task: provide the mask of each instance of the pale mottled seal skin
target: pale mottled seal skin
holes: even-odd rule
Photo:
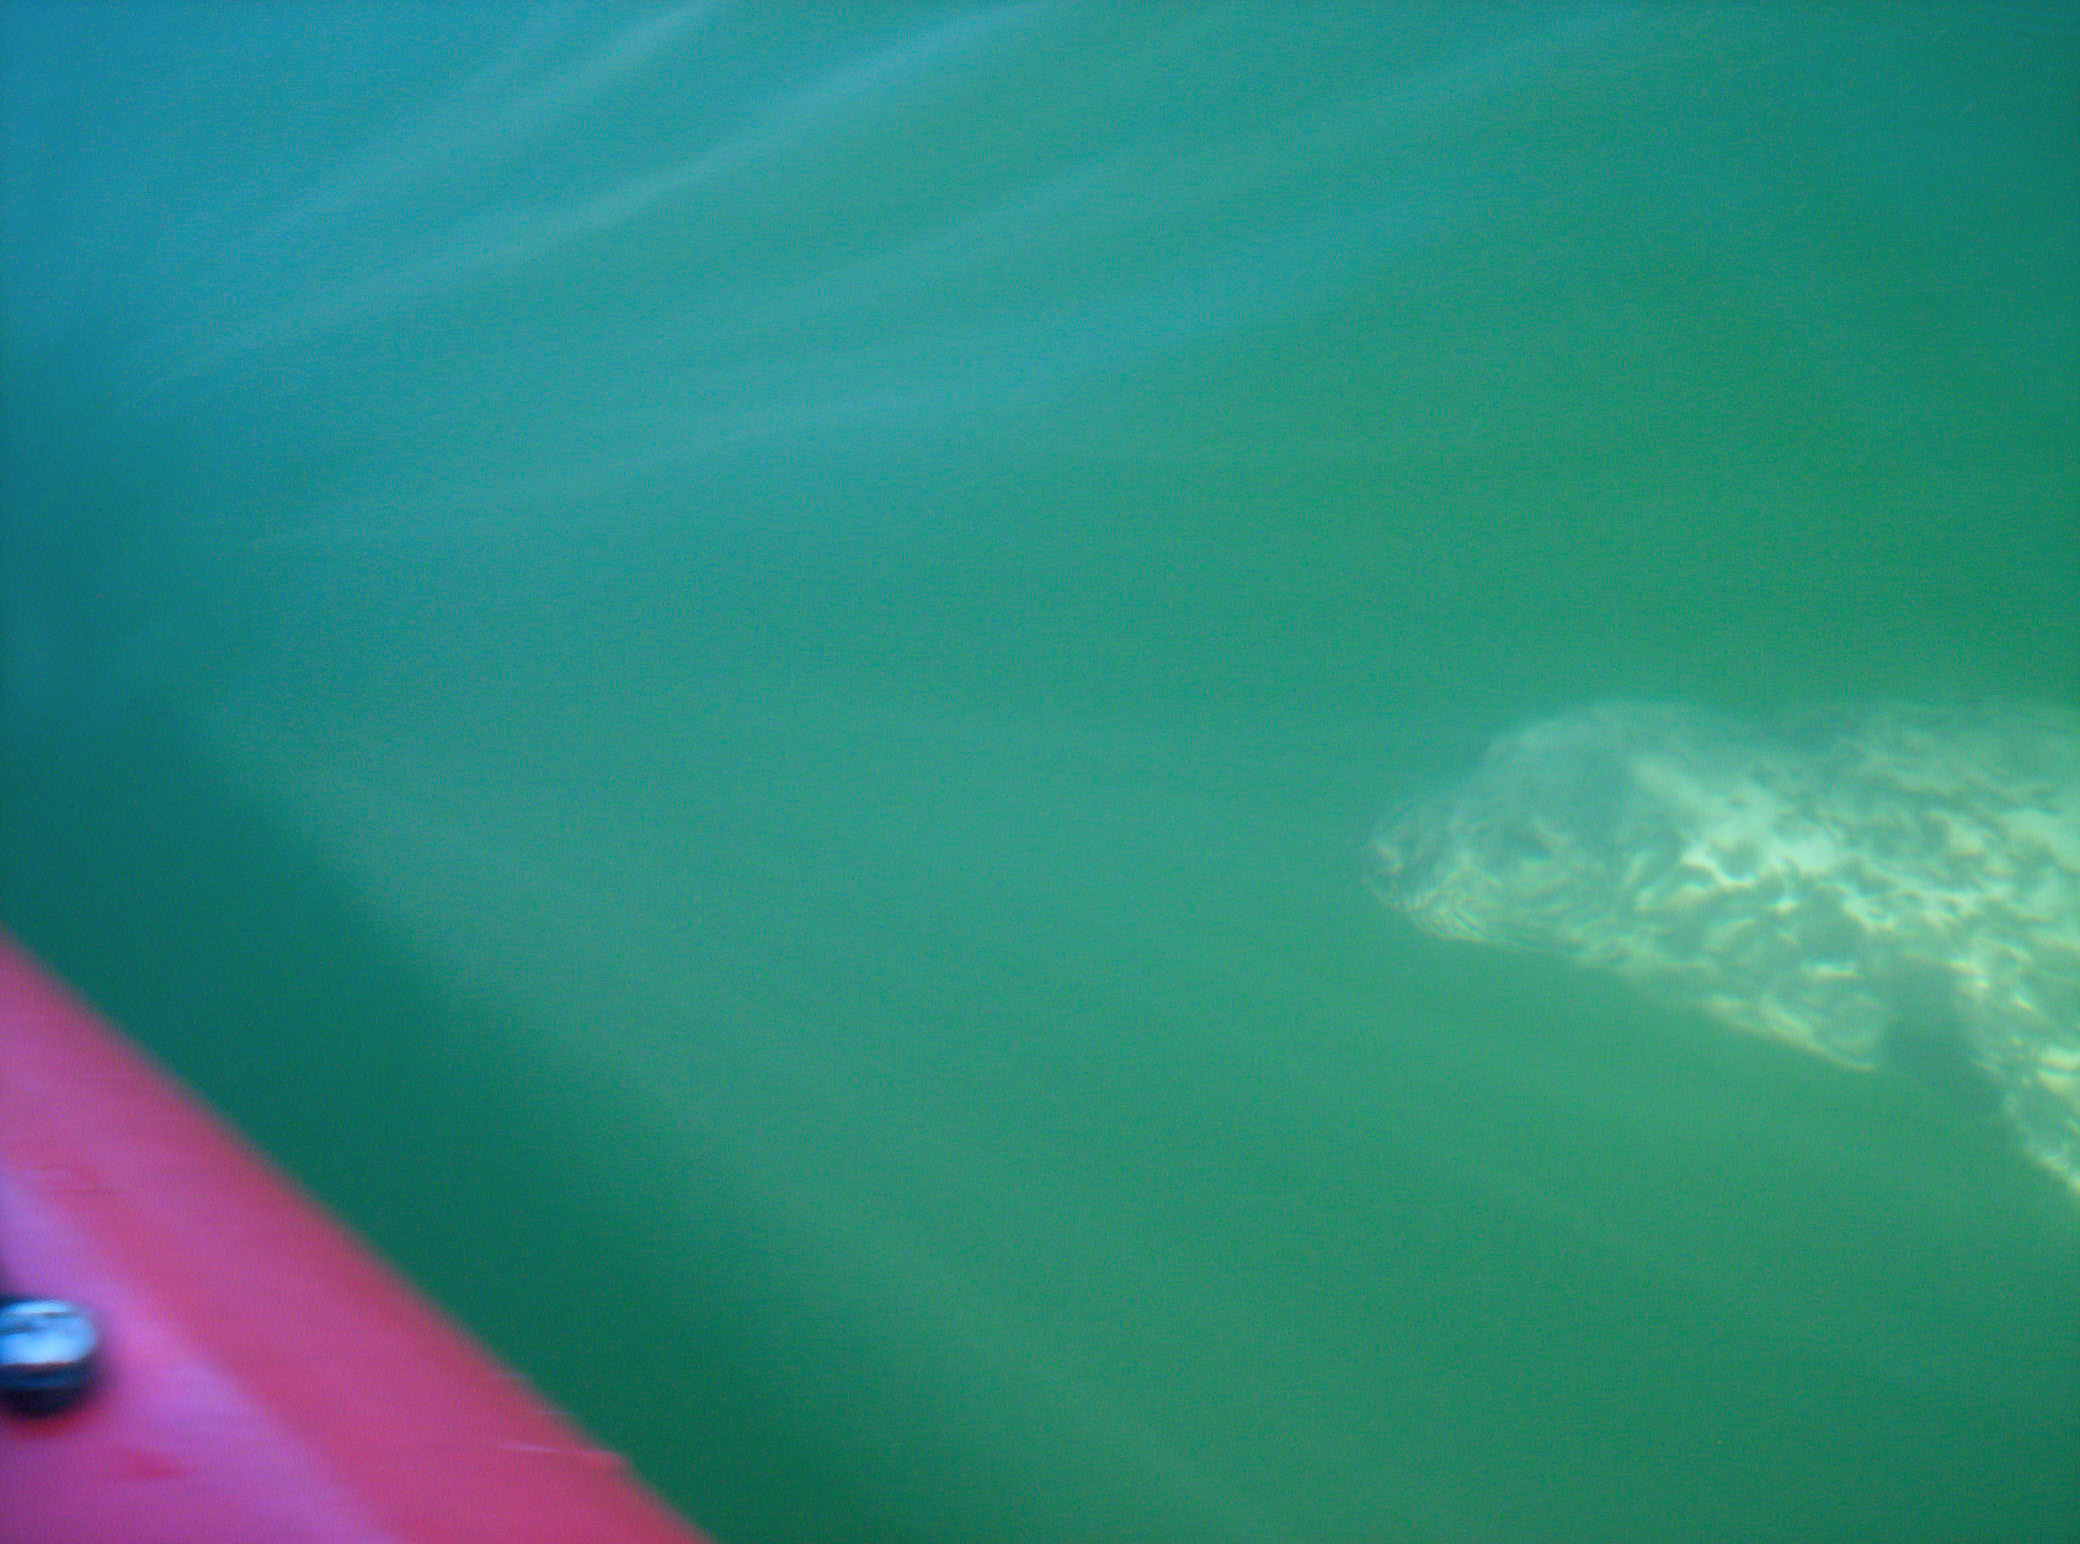
[[[1997,1101],[2028,1153],[2080,1195],[2080,713],[2049,705],[1926,706],[1887,702],[1804,710],[1763,725],[1676,703],[1610,702],[1567,713],[1496,739],[1460,785],[1404,805],[1381,824],[1371,849],[1373,883],[1384,899],[1423,930],[1441,936],[1556,956],[1617,974],[1658,998],[1855,1067],[1952,1065]]]

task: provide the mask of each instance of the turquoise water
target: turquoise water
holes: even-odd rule
[[[1379,810],[1519,718],[1614,695],[1674,696],[1744,712],[1839,696],[2079,698],[2080,27],[2062,7],[216,7],[10,5],[6,17],[7,920],[724,1541],[2057,1540],[2080,1530],[2080,1215],[2000,1134],[1907,1078],[1857,1076],[1644,1004],[1581,974],[1415,937],[1363,893],[1359,850]]]

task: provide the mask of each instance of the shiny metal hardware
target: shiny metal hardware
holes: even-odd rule
[[[92,1316],[75,1304],[51,1298],[0,1297],[0,1407],[24,1416],[54,1415],[73,1406],[91,1390],[99,1367],[100,1334]]]

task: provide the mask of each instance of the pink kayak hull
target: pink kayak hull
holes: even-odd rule
[[[76,1410],[37,1419],[0,1415],[0,1544],[700,1544],[700,1537],[438,1313],[144,1057],[0,936],[0,1264],[8,1291],[74,1300],[97,1315],[106,1344],[100,1388]]]

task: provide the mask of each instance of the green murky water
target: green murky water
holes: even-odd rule
[[[2080,25],[2061,7],[660,7],[11,5],[6,16],[6,912],[9,923],[725,1541],[2052,1540],[2080,1529],[2080,1216],[2000,1135],[1903,1078],[1859,1078],[1643,1005],[1592,979],[1413,937],[1363,894],[1357,852],[1382,804],[1524,714],[1624,694],[1756,708],[1831,696],[2079,696]]]

